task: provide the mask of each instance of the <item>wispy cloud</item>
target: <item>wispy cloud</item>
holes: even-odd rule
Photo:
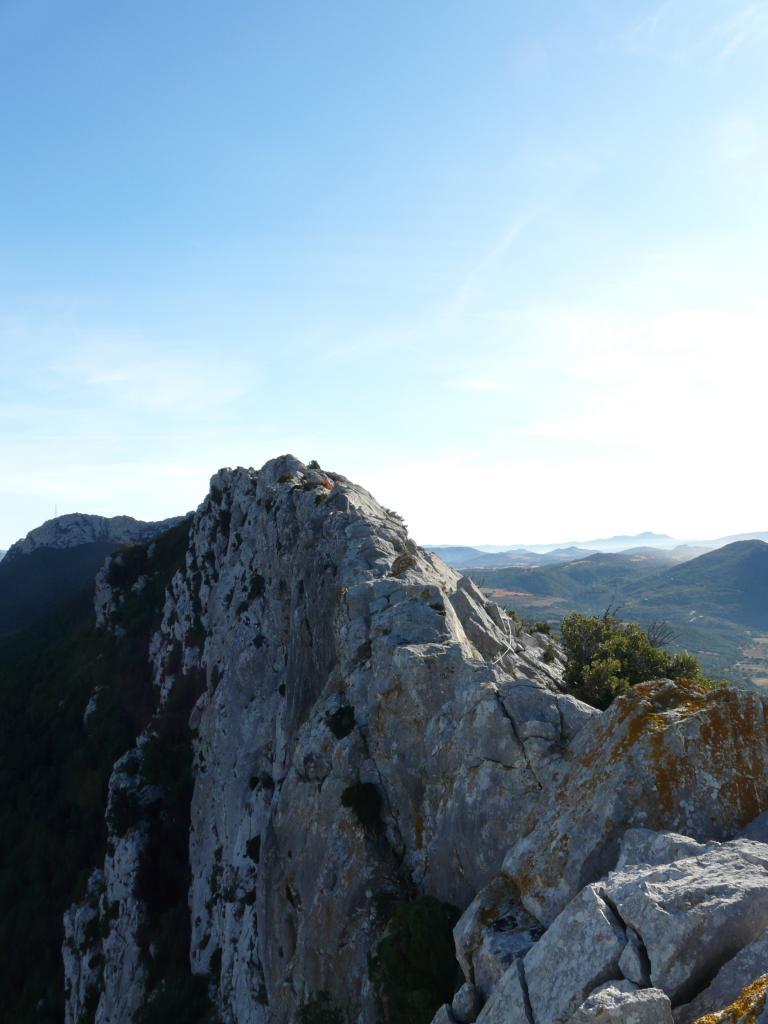
[[[745,47],[762,44],[768,37],[768,0],[753,0],[723,16],[721,3],[710,0],[665,0],[648,13],[632,22],[623,34],[623,41],[632,51],[648,53],[665,60],[682,63],[699,58],[721,61],[729,60]]]
[[[501,235],[467,271],[447,305],[447,313],[454,316],[464,313],[472,301],[476,299],[482,288],[484,281],[505,257],[527,229],[541,216],[541,209],[532,209],[513,220]]]
[[[768,39],[768,2],[764,0],[757,0],[757,2],[749,3],[732,16],[724,20],[716,27],[715,37],[719,50],[718,56],[721,61],[732,59],[744,46],[762,43]]]

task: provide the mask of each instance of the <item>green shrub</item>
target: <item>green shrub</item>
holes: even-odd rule
[[[622,668],[621,663],[617,658],[597,658],[585,667],[579,689],[580,698],[587,703],[599,708],[607,708],[616,696],[628,692],[630,684],[621,676]]]
[[[148,544],[144,543],[128,543],[121,547],[117,553],[110,559],[107,574],[107,581],[110,587],[128,589],[135,583],[146,569]]]
[[[346,705],[339,708],[327,717],[326,723],[333,734],[337,739],[342,739],[349,735],[355,727],[355,719],[354,710],[350,705]]]
[[[607,613],[601,617],[587,616],[580,613],[573,613],[563,618],[561,636],[566,655],[566,681],[572,693],[591,705],[602,709],[607,708],[616,696],[627,692],[631,686],[657,678],[692,679],[709,689],[720,684],[704,677],[697,659],[686,651],[672,655],[652,640],[646,631],[636,624],[622,622],[613,614]]]
[[[149,638],[160,622],[166,587],[175,571],[184,565],[190,526],[188,518],[156,538],[151,546],[135,545],[118,573],[127,585],[143,574],[148,582],[140,592],[127,592],[114,621],[126,630],[120,637],[97,629],[93,621],[93,586],[69,581],[65,605],[41,606],[38,619],[21,633],[0,638],[0,748],[3,752],[0,777],[7,798],[0,807],[0,833],[3,837],[0,870],[0,999],[3,1019],[19,1024],[52,1024],[63,1019],[62,915],[73,899],[82,898],[91,869],[104,860],[106,838],[105,808],[108,782],[114,762],[130,749],[156,707],[157,696],[148,659]],[[112,826],[120,833],[145,814],[126,792],[113,805]],[[96,708],[83,724],[83,709],[97,690]]]
[[[428,1024],[441,1004],[451,1001],[458,979],[458,967],[455,956],[452,930],[459,916],[457,909],[430,896],[421,896],[413,900],[394,902],[386,932],[369,963],[369,973],[377,992],[385,1020],[390,1024]]]
[[[368,831],[379,830],[382,826],[380,817],[381,803],[381,796],[375,784],[358,782],[346,788],[342,793],[341,802],[344,807],[353,810],[362,826]]]
[[[265,579],[260,573],[254,573],[251,579],[248,595],[248,600],[253,601],[254,599],[263,595],[265,588]]]
[[[344,1024],[344,1017],[340,1009],[334,1005],[328,991],[321,991],[312,996],[301,1005],[298,1011],[299,1024]]]
[[[529,633],[541,633],[547,635],[551,635],[551,625],[545,621],[535,621],[526,619],[522,621],[523,629]]]
[[[148,1003],[139,1010],[135,1017],[135,1024],[170,1024],[174,1022],[181,1024],[215,1024],[216,1017],[208,995],[208,980],[206,976],[186,974],[167,979],[162,988],[155,993]]]
[[[135,793],[125,789],[118,789],[113,792],[108,817],[109,830],[119,837],[123,836],[138,823],[142,815],[142,810]]]

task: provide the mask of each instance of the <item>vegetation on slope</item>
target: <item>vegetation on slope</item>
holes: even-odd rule
[[[85,591],[92,593],[94,577],[106,558],[117,547],[113,542],[100,541],[64,549],[40,548],[25,555],[0,562],[0,639],[8,638],[44,619],[49,620],[58,613],[68,616],[68,607],[74,596]]]
[[[753,678],[768,678],[768,642],[762,662],[746,663],[745,652],[760,653],[759,645],[768,637],[768,544],[756,540],[737,542],[671,567],[650,553],[600,554],[565,565],[534,568],[508,568],[472,572],[473,578],[492,598],[526,618],[545,616],[555,627],[574,609],[586,615],[599,615],[609,606],[620,609],[622,614],[646,627],[655,620],[666,620],[677,635],[670,645],[673,650],[694,652],[708,675],[725,676],[740,685],[751,686]]]
[[[646,631],[636,624],[621,622],[613,613],[607,612],[600,616],[588,616],[575,612],[564,618],[561,628],[561,640],[566,653],[566,681],[573,694],[593,706],[604,710],[618,696],[636,684],[660,678],[695,680],[708,688],[723,684],[706,678],[697,659],[687,652],[669,653],[661,644],[667,632],[662,624]]]
[[[459,916],[458,909],[429,896],[421,896],[414,899],[396,901],[392,906],[386,933],[369,963],[369,973],[376,987],[386,1024],[428,1024],[439,1007],[452,999],[458,978],[452,930]]]
[[[82,893],[91,868],[104,857],[105,832],[104,817],[107,783],[114,761],[132,746],[155,706],[147,656],[148,640],[159,619],[165,587],[183,561],[189,524],[183,522],[155,540],[154,557],[145,564],[151,583],[127,602],[119,614],[127,632],[120,638],[98,632],[93,624],[92,579],[79,585],[43,611],[34,625],[2,641],[0,648],[0,751],[0,783],[3,795],[0,811],[0,995],[5,1018],[20,1024],[59,1024],[63,1016],[63,980],[60,950],[63,937],[62,914],[73,898]],[[99,693],[92,712],[84,722],[84,710],[93,693]]]

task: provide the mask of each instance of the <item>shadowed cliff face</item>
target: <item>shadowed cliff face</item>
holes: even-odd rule
[[[170,707],[190,705],[193,786],[189,815],[189,921],[192,970],[210,977],[219,1007],[231,1021],[289,1020],[303,1001],[324,990],[348,1013],[375,1019],[375,997],[368,978],[368,957],[383,933],[385,900],[425,892],[462,907],[496,869],[549,782],[561,772],[564,746],[596,712],[561,693],[561,662],[543,654],[548,641],[514,633],[506,616],[440,560],[415,547],[401,521],[353,483],[284,457],[255,470],[223,471],[212,479],[210,494],[193,518],[185,569],[173,578],[150,654],[160,708],[139,743],[112,773],[109,821],[127,804],[134,808],[126,827],[113,828],[104,873],[93,877],[90,898],[68,914],[65,959],[71,994],[67,1015],[71,1021],[98,989],[97,1021],[127,1020],[157,982],[150,932],[159,915],[139,897],[153,841],[153,790],[143,766]],[[97,588],[97,614],[106,629],[117,622],[124,596],[109,586],[105,570]],[[96,913],[103,936],[85,951],[82,918]]]

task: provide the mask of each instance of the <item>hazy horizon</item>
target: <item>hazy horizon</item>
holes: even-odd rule
[[[765,273],[768,255],[768,0],[670,0],[609,5],[586,0],[548,5],[425,3],[271,5],[235,0],[102,5],[90,0],[10,0],[0,8],[0,107],[4,128],[0,252],[0,549],[60,510],[161,519],[197,506],[220,465],[255,465],[287,451],[345,474],[403,515],[416,539],[596,537],[655,530],[677,536],[714,537],[747,532],[763,520],[768,488],[762,468],[768,327]]]
[[[431,549],[454,547],[466,547],[489,553],[502,552],[518,548],[522,549],[580,547],[586,547],[594,543],[600,544],[618,540],[639,541],[651,537],[671,543],[657,545],[663,547],[672,547],[678,545],[692,545],[752,534],[768,533],[768,529],[764,530],[758,529],[707,537],[695,536],[678,536],[655,530],[640,531],[636,534],[629,534],[621,531],[601,537],[591,536],[582,538],[553,541],[550,537],[526,541],[514,540],[497,543],[482,541],[474,542],[461,538],[444,542],[421,538],[417,539],[422,546]],[[71,514],[100,514],[89,513],[83,508],[71,512],[55,510],[56,515],[33,525],[11,541],[0,543],[0,551],[4,551],[11,547],[13,543],[24,538],[32,530],[59,516]],[[174,515],[184,515],[192,513],[196,510],[192,508],[183,512],[179,511]],[[127,515],[130,513],[117,513],[117,515]]]

